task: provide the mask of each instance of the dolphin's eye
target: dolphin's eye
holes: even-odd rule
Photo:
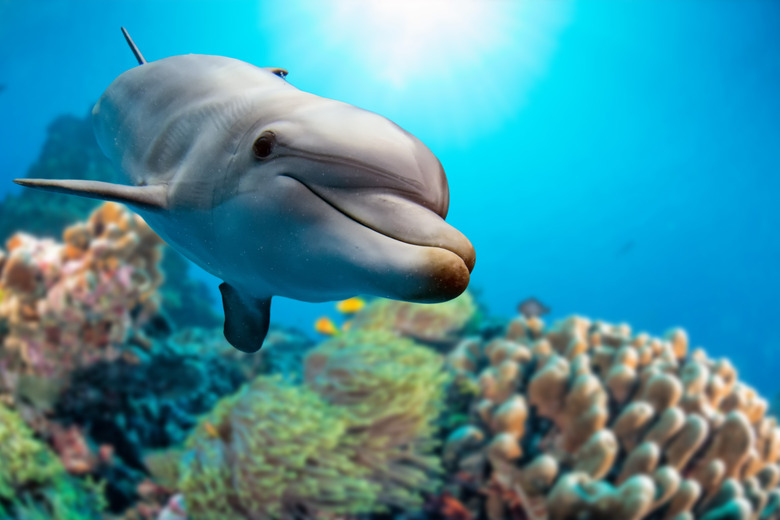
[[[255,156],[259,159],[267,158],[272,152],[275,141],[275,134],[269,131],[264,133],[256,139],[253,145],[253,151]]]

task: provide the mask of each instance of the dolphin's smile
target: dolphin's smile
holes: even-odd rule
[[[424,207],[416,201],[391,193],[384,193],[377,189],[368,189],[357,198],[352,194],[345,196],[342,189],[313,185],[302,180],[294,174],[284,173],[278,176],[293,179],[326,204],[346,217],[371,230],[394,240],[412,245],[442,249],[453,253],[459,257],[470,273],[475,265],[475,253],[472,245],[461,233],[444,221],[440,215]],[[426,234],[420,231],[426,229]]]

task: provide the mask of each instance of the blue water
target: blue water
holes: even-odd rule
[[[705,347],[712,356],[730,356],[745,380],[770,396],[778,390],[780,366],[780,261],[780,31],[779,1],[732,0],[600,2],[482,2],[489,16],[454,32],[424,39],[400,59],[397,51],[415,27],[414,15],[402,20],[349,18],[356,4],[271,2],[0,0],[0,104],[0,194],[16,189],[9,179],[23,175],[39,152],[48,122],[64,112],[83,116],[114,77],[136,64],[118,30],[125,24],[148,60],[184,53],[218,54],[290,70],[289,81],[302,89],[380,112],[420,137],[438,155],[447,171],[451,190],[450,221],[474,242],[478,258],[472,283],[496,315],[512,316],[517,302],[533,294],[553,308],[553,319],[573,313],[619,322],[657,334],[676,324],[688,329],[693,344]],[[336,312],[331,304],[310,305],[278,298],[272,319],[309,330],[318,315]]]

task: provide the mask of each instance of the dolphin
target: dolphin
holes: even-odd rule
[[[288,72],[279,68],[262,68],[228,57],[205,55],[176,55],[147,63],[124,28],[121,29],[140,65],[120,74],[106,89],[92,111],[95,134],[102,150],[126,177],[128,185],[86,180],[15,179],[19,185],[128,204],[169,244],[200,267],[225,281],[220,286],[225,314],[224,335],[233,346],[247,353],[259,350],[268,331],[271,297],[278,295],[309,302],[342,300],[360,293],[416,302],[444,302],[466,290],[475,261],[475,249],[465,236],[445,221],[449,204],[448,182],[439,160],[421,141],[381,115],[296,89],[285,78]]]

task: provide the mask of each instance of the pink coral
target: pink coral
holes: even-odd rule
[[[64,242],[38,238],[22,233],[15,234],[7,242],[7,252],[0,255],[0,318],[6,325],[1,337],[0,351],[4,364],[0,369],[6,387],[11,387],[20,373],[54,380],[74,368],[102,359],[115,358],[121,354],[120,346],[129,341],[146,347],[149,343],[140,331],[143,323],[158,310],[156,289],[163,279],[156,267],[161,254],[157,246],[162,242],[141,219],[119,204],[105,203],[93,212],[88,221],[71,226],[63,234]]]

